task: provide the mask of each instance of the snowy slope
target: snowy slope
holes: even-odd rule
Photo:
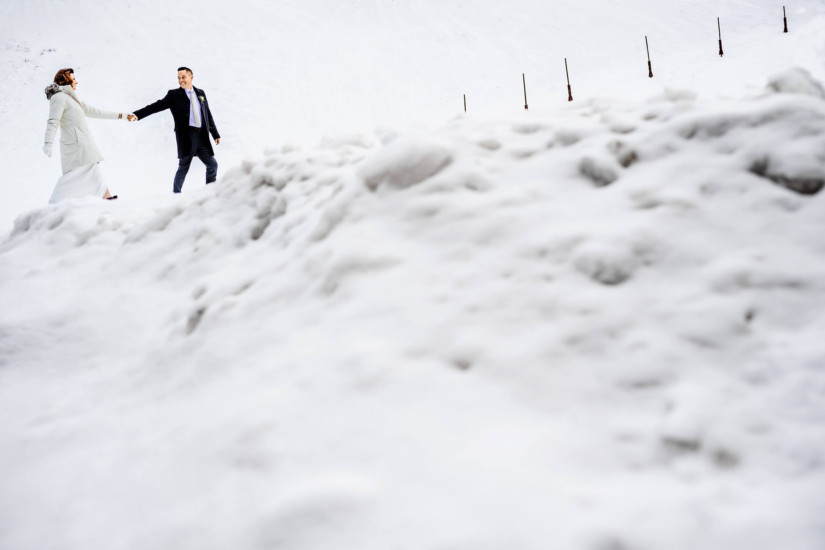
[[[567,4],[350,2],[209,7],[201,21],[225,42],[197,59],[223,132],[222,180],[206,189],[191,178],[184,196],[171,196],[164,183],[173,168],[155,159],[172,153],[170,121],[156,117],[133,127],[102,122],[93,128],[108,152],[107,173],[119,170],[119,152],[158,180],[114,203],[91,199],[25,211],[0,247],[0,548],[489,549],[819,549],[825,545],[825,399],[825,287],[825,213],[820,190],[825,180],[825,102],[821,83],[821,1],[789,6],[793,34],[777,33],[772,10],[757,2],[695,2],[675,10],[649,2],[607,4],[593,1]],[[66,18],[115,45],[106,53],[84,41],[85,55],[116,67],[80,81],[103,102],[108,79],[129,81],[128,102],[164,92],[159,59],[175,48],[174,18],[148,25],[151,7],[105,6],[113,26],[94,26],[63,2],[45,19],[37,4],[4,7],[20,22],[8,40],[30,41],[36,19],[51,39]],[[567,43],[605,70],[580,71],[574,81],[575,103],[567,105],[565,85],[537,76],[529,112],[522,112],[519,72],[511,89],[483,86],[515,60],[537,72]],[[619,31],[647,26],[661,24],[653,81],[642,57],[638,81],[617,78],[629,68],[618,61],[639,41]],[[706,36],[711,52],[692,46],[693,29],[709,10],[732,20],[724,59],[716,56],[715,15]],[[439,101],[464,93],[452,65],[463,58],[479,91],[467,117]],[[1,116],[37,143],[28,115],[46,104],[33,94]],[[288,99],[263,115],[246,99],[256,77]],[[20,140],[2,136],[16,153],[8,182],[34,171]],[[369,97],[370,66],[394,71],[395,78]],[[273,65],[260,73],[239,51],[272,55]],[[42,198],[49,195],[53,165],[43,160]],[[294,87],[278,85],[290,67],[300,74]],[[27,74],[19,87],[39,93],[40,82]],[[260,128],[268,119],[284,125],[282,135]],[[408,93],[403,110],[382,97]],[[286,47],[288,36],[304,40],[299,54]],[[680,59],[686,71],[669,69],[663,59]],[[322,91],[341,107],[322,110]],[[2,60],[23,70],[12,48]],[[324,73],[337,74],[336,87],[324,85]],[[326,134],[317,145],[289,145]],[[158,70],[151,82],[130,75]],[[121,71],[120,55],[130,57],[132,69]],[[279,26],[250,25],[267,17]],[[302,113],[287,103],[314,105]],[[515,95],[511,110],[498,100]]]
[[[182,64],[195,69],[195,84],[207,90],[223,139],[217,154],[223,170],[266,148],[288,143],[314,143],[325,135],[437,125],[463,112],[463,94],[467,95],[470,115],[482,117],[517,112],[523,108],[521,73],[526,73],[531,111],[564,108],[567,98],[563,59],[568,57],[576,102],[603,95],[640,100],[670,88],[688,88],[704,95],[738,97],[743,87],[761,87],[767,75],[792,66],[804,66],[821,79],[825,77],[818,51],[825,3],[812,0],[787,5],[791,34],[782,34],[782,2],[770,0],[681,2],[676,5],[650,0],[607,2],[600,0],[555,1],[539,0],[457,2],[453,1],[301,0],[222,2],[89,2],[35,0],[0,4],[0,68],[5,76],[7,96],[0,106],[0,156],[5,166],[0,228],[7,232],[15,216],[46,203],[60,171],[57,159],[46,159],[40,150],[48,107],[42,90],[61,66],[76,68],[81,97],[96,107],[134,111],[177,86],[175,69]],[[104,172],[114,191],[126,197],[161,197],[169,192],[176,163],[170,116],[162,113],[130,127],[126,122],[91,121],[91,128],[105,155]],[[648,79],[643,36],[648,35],[656,78]],[[716,17],[722,18],[726,56],[718,58]],[[185,192],[201,184],[203,169],[195,165]],[[197,24],[184,24],[194,13]]]

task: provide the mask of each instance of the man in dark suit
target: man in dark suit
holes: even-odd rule
[[[197,156],[206,166],[206,185],[216,180],[218,166],[209,138],[210,132],[216,144],[220,144],[220,137],[203,90],[193,87],[193,71],[187,67],[179,67],[178,72],[178,80],[180,88],[171,90],[161,99],[141,109],[136,110],[133,115],[129,115],[129,120],[140,120],[150,115],[167,109],[171,111],[174,121],[174,130],[176,135],[179,166],[174,179],[173,192],[180,193],[193,157]]]

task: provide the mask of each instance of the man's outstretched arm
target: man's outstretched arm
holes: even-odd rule
[[[165,97],[141,109],[135,110],[133,113],[134,119],[130,118],[130,120],[137,120],[142,119],[150,115],[170,108],[172,104],[172,90]]]

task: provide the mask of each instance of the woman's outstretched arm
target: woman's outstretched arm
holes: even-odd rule
[[[102,110],[92,106],[84,102],[80,105],[82,105],[84,112],[86,116],[91,118],[110,119],[114,119],[125,118],[123,113],[111,111]]]

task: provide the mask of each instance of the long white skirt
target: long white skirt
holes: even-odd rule
[[[57,203],[62,201],[85,196],[97,196],[102,198],[105,194],[107,188],[103,181],[100,167],[100,163],[92,163],[72,170],[64,174],[58,179],[49,202],[51,204]]]

